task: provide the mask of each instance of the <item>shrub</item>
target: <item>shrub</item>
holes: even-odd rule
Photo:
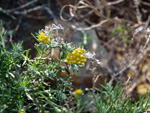
[[[143,105],[143,98],[140,97],[140,101],[134,104],[132,104],[130,99],[127,98],[121,101],[120,100],[124,90],[120,91],[120,85],[117,84],[113,89],[113,85],[106,84],[103,86],[104,90],[99,90],[97,94],[92,94],[94,97],[82,100],[89,95],[91,96],[91,93],[85,94],[83,90],[79,89],[75,91],[75,96],[73,96],[71,92],[73,87],[68,79],[70,77],[78,72],[79,68],[83,68],[88,58],[92,59],[100,63],[93,55],[89,53],[82,47],[77,47],[73,46],[69,43],[65,43],[62,38],[57,35],[55,38],[51,37],[52,30],[47,30],[47,29],[39,31],[36,35],[38,36],[32,36],[39,42],[35,46],[38,53],[38,57],[31,59],[29,55],[30,49],[24,51],[22,47],[22,42],[17,44],[11,43],[10,47],[6,45],[5,33],[1,33],[2,24],[1,22],[0,31],[0,85],[1,83],[0,92],[0,112],[5,113],[11,112],[12,113],[39,112],[43,113],[47,112],[60,113],[77,113],[84,112],[87,107],[92,100],[95,107],[91,110],[94,113],[109,113],[126,112],[131,113],[144,112],[148,108],[149,104],[148,94],[145,99],[145,103]],[[60,75],[64,70],[66,74],[63,78]],[[56,57],[54,54],[54,50],[56,52],[57,51]],[[72,100],[68,97],[71,96]]]

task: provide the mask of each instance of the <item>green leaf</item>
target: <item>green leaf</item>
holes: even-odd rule
[[[39,56],[41,56],[41,52],[39,48],[36,46],[35,47],[37,51]]]
[[[10,71],[9,73],[14,79],[15,77]]]
[[[31,96],[26,92],[27,97],[31,100],[33,100]]]
[[[25,65],[27,60],[28,60],[28,56],[29,52],[31,49],[28,49],[26,52],[25,60],[24,61],[22,65],[24,66]]]
[[[39,42],[37,38],[36,39],[36,35],[35,37],[33,33],[30,34],[34,37],[35,40]]]

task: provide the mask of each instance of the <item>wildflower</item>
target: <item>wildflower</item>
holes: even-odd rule
[[[25,113],[24,109],[21,109],[22,110],[18,112],[20,113]]]
[[[77,89],[75,92],[76,97],[77,96],[82,95],[82,90],[81,89]]]
[[[77,64],[81,65],[85,65],[85,63],[87,60],[86,61],[86,56],[82,54],[85,52],[85,49],[77,48],[79,49],[75,49],[72,53],[68,53],[66,58],[65,62]]]
[[[48,37],[49,36],[46,36],[42,31],[38,37],[38,41],[41,42],[43,42],[45,44],[49,44],[50,40]]]

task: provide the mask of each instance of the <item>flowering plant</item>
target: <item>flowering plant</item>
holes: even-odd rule
[[[119,103],[120,96],[123,94],[121,90],[119,85],[113,89],[112,85],[107,85],[103,86],[104,90],[97,91],[99,94],[93,93],[89,93],[85,94],[86,91],[79,89],[75,91],[75,96],[72,95],[75,89],[70,83],[69,79],[72,75],[76,75],[76,71],[85,66],[86,65],[86,61],[90,59],[97,64],[101,64],[101,62],[95,58],[95,54],[91,54],[82,47],[81,46],[77,47],[73,46],[69,43],[65,43],[62,38],[58,34],[58,29],[63,29],[61,25],[57,26],[53,25],[53,27],[46,27],[45,30],[40,30],[36,35],[38,36],[32,36],[39,42],[34,45],[39,55],[33,59],[29,56],[30,49],[28,50],[23,50],[22,43],[15,44],[11,43],[11,46],[5,44],[7,41],[4,37],[6,36],[1,32],[2,24],[0,27],[0,85],[1,83],[0,92],[0,113],[7,113],[11,112],[14,113],[39,112],[43,113],[47,112],[56,113],[73,113],[90,112],[97,113],[104,112],[108,113],[112,111],[115,112],[125,111],[128,112],[143,112],[148,108],[149,104],[149,100],[148,95],[145,99],[145,103],[142,105],[143,102],[141,98],[139,102],[132,105],[129,99],[125,99],[122,103]],[[56,36],[52,36],[55,29],[56,31]],[[65,71],[66,72],[64,76],[61,76],[61,73]],[[70,67],[73,71],[71,73]],[[125,105],[129,104],[129,106]]]
[[[6,41],[4,37],[2,32],[0,32],[0,41],[1,39],[0,46],[0,76],[1,74],[0,83],[3,85],[0,89],[0,94],[1,104],[0,108],[1,112],[5,112],[11,110],[11,112],[16,112],[16,111],[20,113],[25,112],[43,112],[47,111],[56,112],[61,112],[66,111],[66,107],[61,105],[68,101],[67,95],[69,95],[69,91],[72,87],[68,78],[74,74],[75,74],[79,67],[84,67],[86,60],[85,52],[86,52],[83,48],[79,47],[77,49],[69,43],[65,43],[62,38],[58,36],[58,33],[55,37],[51,36],[55,29],[57,33],[59,28],[62,29],[62,27],[54,26],[56,27],[48,27],[44,30],[40,30],[36,35],[38,36],[32,36],[39,42],[35,46],[38,53],[38,57],[31,59],[29,55],[30,49],[24,51],[22,48],[22,43],[16,44],[12,44],[12,50],[8,49],[5,44]],[[67,72],[64,77],[61,77],[61,73],[65,70]],[[69,72],[72,67],[73,73]],[[7,84],[6,80],[9,80],[9,84]],[[68,55],[72,52],[72,55]],[[74,60],[72,59],[74,56]],[[8,104],[13,103],[15,104]]]

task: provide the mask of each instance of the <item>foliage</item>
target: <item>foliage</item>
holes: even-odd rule
[[[84,57],[80,59],[84,63],[87,61],[86,58],[90,58],[85,50],[81,47],[77,47],[73,46],[69,43],[65,43],[60,37],[53,38],[50,31],[46,31],[37,33],[37,36],[32,36],[39,42],[35,46],[38,53],[38,57],[31,59],[29,55],[30,50],[23,50],[22,46],[22,42],[17,44],[11,43],[10,47],[5,37],[5,33],[1,33],[2,23],[0,29],[0,85],[1,83],[0,90],[0,113],[6,113],[10,112],[14,113],[19,112],[19,113],[32,112],[39,112],[43,113],[47,112],[60,113],[79,113],[83,112],[88,105],[90,101],[94,101],[95,109],[94,113],[109,113],[113,112],[115,113],[120,112],[125,113],[123,112],[133,113],[142,112],[146,110],[149,106],[149,102],[148,95],[146,97],[143,105],[143,98],[140,97],[140,101],[134,104],[132,104],[130,99],[127,98],[120,102],[120,98],[124,92],[120,90],[121,86],[117,84],[113,90],[113,85],[106,84],[103,86],[104,90],[100,90],[98,94],[94,94],[92,98],[82,100],[87,96],[92,94],[83,94],[84,91],[80,89],[76,90],[74,97],[69,91],[73,88],[68,79],[72,74],[76,75],[76,71],[80,68],[84,66],[82,63],[73,63],[71,59],[75,54],[79,54],[76,60],[77,60],[79,56]],[[65,77],[61,77],[60,74],[64,70],[66,73]],[[69,96],[72,96],[73,102],[69,101]],[[68,55],[71,62],[66,62]],[[70,70],[72,67],[73,73]],[[69,56],[70,53],[73,56]],[[64,104],[67,102],[67,106]],[[56,53],[56,56],[53,54]],[[73,103],[73,106],[70,105]]]
[[[49,111],[54,112],[60,112],[60,111],[65,108],[60,105],[67,101],[68,90],[72,87],[67,80],[72,74],[73,73],[70,73],[68,68],[67,68],[69,64],[65,63],[66,66],[60,65],[65,60],[67,53],[67,52],[71,52],[74,48],[75,47],[71,47],[71,44],[65,43],[58,45],[54,44],[51,40],[50,44],[41,42],[35,46],[38,52],[38,57],[34,59],[29,58],[29,53],[30,49],[24,51],[22,48],[22,43],[15,44],[11,43],[11,47],[6,47],[6,42],[4,34],[0,33],[0,77],[0,85],[1,83],[0,92],[0,108],[1,112],[7,112],[9,111],[14,112],[18,112],[22,110],[20,109],[25,109],[26,111],[41,112]],[[58,48],[59,50],[59,54],[61,53],[63,55],[59,55],[59,60],[60,61],[56,61],[56,59],[52,57],[50,58],[51,53],[53,48]],[[68,73],[67,74],[65,78],[61,78],[59,75],[62,71],[66,71]],[[72,67],[74,72],[78,69],[79,65],[75,64],[71,64]],[[46,57],[43,56],[45,55]],[[78,67],[76,68],[73,67]]]
[[[150,103],[149,94],[147,94],[145,98],[142,98],[142,96],[139,97],[139,101],[135,103],[132,103],[130,98],[126,97],[128,96],[123,95],[124,91],[125,90],[121,90],[121,85],[117,84],[115,85],[117,86],[113,87],[112,84],[105,83],[104,87],[103,85],[103,90],[99,90],[99,94],[95,96],[95,95],[93,96],[95,104],[94,102],[94,104],[96,108],[96,111],[93,111],[93,113],[142,113],[146,110],[147,110],[150,105]],[[124,98],[123,100],[123,96],[125,96]],[[144,103],[143,105],[143,101],[144,99]]]

